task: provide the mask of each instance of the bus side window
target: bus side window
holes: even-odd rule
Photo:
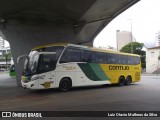
[[[81,61],[80,58],[80,54],[81,54],[79,49],[72,47],[68,47],[63,54],[61,58],[60,63],[73,62],[80,62]]]
[[[109,65],[110,63],[111,65],[111,57],[109,53],[108,55],[108,61],[107,59]]]
[[[128,64],[128,57],[124,55],[119,55],[120,57],[120,64]]]
[[[81,62],[85,62],[90,63],[91,61],[91,53],[87,50],[81,50]]]
[[[66,62],[79,62],[80,60],[80,51],[77,49],[73,47],[69,47],[67,51],[64,55],[66,59]]]
[[[95,52],[92,52],[91,55],[91,61],[92,63],[96,63],[96,57]]]
[[[134,65],[134,56],[128,56],[128,64],[130,65]]]
[[[116,60],[115,59],[115,55],[114,54],[110,54],[110,64],[115,64]]]
[[[98,52],[92,52],[91,57],[91,62],[94,63],[100,63],[101,59]]]
[[[70,49],[68,47],[64,52],[61,58],[60,63],[63,63],[70,62]]]
[[[79,49],[74,49],[76,48],[72,49],[72,50],[71,54],[70,52],[71,62],[80,62],[81,61],[80,58],[80,54],[81,54]]]
[[[105,53],[101,52],[103,53],[99,53],[100,61],[98,62],[102,63],[106,63],[106,57]]]
[[[56,62],[55,58],[56,60],[56,55],[41,55],[40,60],[39,69],[39,73],[51,71],[55,69],[56,67]]]
[[[135,62],[135,66],[136,65],[140,63],[140,57],[136,57],[134,58]]]
[[[108,53],[104,53],[104,59],[103,63],[108,64],[109,62],[109,54]]]
[[[94,52],[92,52],[91,55],[91,62],[96,63],[107,63],[108,59],[107,61],[107,57],[106,53]]]
[[[121,64],[122,62],[121,56],[119,55],[117,55],[115,56],[116,60],[116,64]]]

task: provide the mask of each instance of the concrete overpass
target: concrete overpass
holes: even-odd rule
[[[92,43],[97,34],[113,19],[118,15],[134,4],[140,0],[80,0],[23,0],[0,0],[0,27],[1,33],[10,44],[14,62],[16,66],[16,70],[18,74],[17,77],[17,84],[20,85],[20,75],[23,67],[22,63],[17,65],[16,62],[17,57],[20,55],[29,53],[30,49],[36,46],[49,43],[60,42],[66,42],[82,44],[92,45]]]

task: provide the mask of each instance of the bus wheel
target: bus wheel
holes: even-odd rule
[[[121,86],[123,86],[125,83],[125,79],[122,75],[121,77],[119,77],[118,85]]]
[[[127,76],[126,80],[125,81],[125,85],[131,85],[129,84],[133,81],[132,80],[131,76]]]
[[[63,78],[60,82],[59,87],[60,91],[68,91],[71,87],[71,81],[67,78]]]

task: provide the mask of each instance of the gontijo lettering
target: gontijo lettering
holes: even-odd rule
[[[109,70],[129,70],[129,66],[111,66],[113,65],[109,66]]]

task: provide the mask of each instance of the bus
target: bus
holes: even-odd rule
[[[140,81],[141,73],[141,64],[139,55],[124,53],[114,51],[104,50],[96,48],[85,46],[78,45],[67,43],[55,43],[55,44],[40,46],[32,49],[29,55],[23,55],[18,58],[17,62],[22,58],[26,57],[24,65],[24,70],[22,74],[21,81],[23,87],[31,89],[41,89],[58,88],[62,91],[66,91],[73,87],[84,86],[98,85],[113,84],[117,84],[120,86],[126,85],[130,85],[131,83]]]

